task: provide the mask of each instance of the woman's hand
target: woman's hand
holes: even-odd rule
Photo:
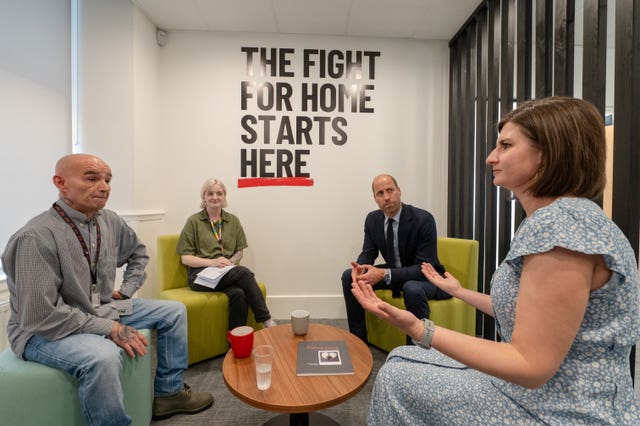
[[[379,299],[371,286],[362,282],[352,282],[352,293],[364,309],[395,326],[410,336],[415,339],[420,339],[422,335],[424,327],[423,323],[410,312],[405,310],[399,309]]]
[[[443,278],[435,269],[432,265],[424,261],[421,266],[421,270],[424,276],[432,283],[442,290],[451,295],[455,297],[457,293],[462,287],[458,280],[452,275],[448,272],[445,272],[445,277]]]
[[[221,268],[231,265],[233,265],[233,263],[228,259],[226,257],[220,256],[220,257],[213,259],[211,259],[211,266]]]

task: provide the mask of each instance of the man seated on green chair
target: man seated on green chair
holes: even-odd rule
[[[342,275],[342,284],[350,332],[367,342],[367,335],[364,310],[351,292],[353,276],[376,289],[391,289],[394,297],[404,296],[405,307],[418,318],[429,318],[429,307],[427,299],[447,299],[451,297],[428,281],[422,273],[420,267],[423,262],[428,262],[443,274],[444,270],[437,257],[437,231],[434,218],[429,212],[401,202],[401,191],[394,177],[387,174],[382,174],[375,177],[372,184],[373,197],[380,209],[368,213],[365,221],[363,248],[356,261],[351,263],[353,267],[344,271]],[[383,257],[386,264],[373,266],[379,252]]]
[[[157,329],[157,366],[154,384],[153,418],[161,419],[180,413],[190,414],[202,411],[213,404],[213,395],[206,393],[192,392],[183,381],[183,372],[187,367],[187,320],[185,306],[178,302],[130,298],[141,286],[146,276],[144,269],[148,261],[145,247],[125,221],[112,211],[104,209],[110,193],[111,169],[102,159],[91,155],[71,154],[57,161],[53,182],[59,192],[59,198],[49,210],[35,217],[11,237],[2,256],[2,264],[7,276],[11,310],[8,325],[8,335],[13,352],[20,358],[63,370],[78,379],[80,404],[86,425],[128,425],[132,422],[125,410],[120,380],[123,356],[145,356],[149,341],[135,329]],[[123,281],[119,290],[114,290],[117,267],[125,266]]]

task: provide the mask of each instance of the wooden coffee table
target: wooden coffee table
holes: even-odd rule
[[[224,381],[231,393],[249,405],[266,410],[289,414],[275,417],[264,424],[269,426],[282,424],[291,425],[325,424],[338,425],[335,421],[315,411],[331,407],[347,400],[359,392],[366,384],[371,374],[373,362],[371,351],[360,339],[347,331],[333,326],[311,323],[308,332],[305,336],[294,336],[289,323],[257,331],[254,338],[254,346],[265,344],[275,347],[274,354],[271,387],[264,391],[258,391],[253,357],[236,359],[230,349],[226,355],[222,365]],[[346,344],[354,369],[354,375],[296,376],[296,370],[298,341],[344,340]]]

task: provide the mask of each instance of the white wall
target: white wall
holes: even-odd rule
[[[0,102],[0,192],[3,202],[0,217],[0,253],[3,252],[9,237],[25,223],[27,219],[44,210],[56,199],[56,192],[51,180],[55,159],[71,151],[70,112],[70,9],[68,0],[53,0],[45,2],[34,0],[19,1],[0,0]],[[8,291],[0,268],[0,351],[8,346],[6,335],[6,322],[8,318]]]
[[[308,307],[316,317],[345,317],[339,278],[342,271],[361,249],[364,214],[375,208],[370,189],[371,180],[377,172],[390,172],[398,178],[405,202],[426,208],[434,214],[441,234],[445,236],[448,48],[445,42],[228,33],[170,32],[167,46],[160,48],[155,42],[155,27],[127,0],[79,0],[79,150],[101,156],[110,164],[115,177],[109,207],[127,216],[149,248],[152,259],[147,271],[149,278],[140,295],[154,298],[156,273],[155,250],[157,235],[179,232],[187,216],[198,210],[200,185],[204,179],[215,175],[228,183],[230,210],[241,218],[250,243],[243,262],[268,286],[269,304],[275,318],[285,318],[294,307]],[[380,51],[371,99],[374,114],[343,114],[348,120],[348,141],[344,146],[311,144],[307,168],[315,182],[312,187],[237,188],[240,149],[248,147],[240,141],[240,98],[240,81],[245,79],[245,58],[240,46],[290,47],[301,53],[303,48]],[[42,144],[11,157],[21,172],[30,161],[36,161],[38,176],[31,173],[23,185],[16,170],[2,182],[15,197],[32,198],[32,210],[12,216],[14,223],[0,222],[13,230],[27,217],[43,209],[56,198],[50,179],[55,159],[70,151],[69,80],[68,33],[64,33],[66,56],[56,57],[67,66],[53,100],[60,99],[53,112],[29,113],[43,103],[40,98],[29,102],[13,122],[26,119],[29,125],[11,132],[12,140],[23,139],[26,131],[39,135],[29,138]],[[16,91],[16,82],[3,76],[0,80],[17,94],[11,105],[0,103],[5,109],[14,108],[28,91]],[[63,18],[68,32],[69,3],[63,13],[52,6]],[[49,64],[33,68],[49,76]],[[302,76],[286,80],[299,88]],[[57,134],[60,142],[56,150],[50,139]],[[64,131],[42,128],[43,121]],[[31,45],[24,51],[38,53],[40,47]],[[30,18],[39,13],[24,6]],[[288,115],[321,115],[294,111]],[[7,58],[8,64],[20,64],[15,58]],[[262,142],[249,147],[266,148]],[[15,189],[6,182],[20,182]],[[39,197],[30,197],[36,187]],[[50,18],[54,11],[41,15]],[[21,148],[12,142],[12,150]]]
[[[78,56],[78,132],[79,152],[91,153],[104,159],[111,167],[114,174],[113,188],[108,207],[115,210],[132,209],[134,194],[133,188],[135,161],[134,155],[133,110],[133,39],[133,15],[134,9],[129,0],[112,0],[108,2],[97,0],[78,0],[79,7]]]
[[[53,0],[45,2],[34,0],[19,1],[0,0],[0,101],[0,192],[3,202],[3,208],[0,214],[0,251],[3,251],[9,237],[32,216],[47,209],[56,198],[56,192],[51,180],[55,159],[71,151],[70,114],[70,9],[68,0]]]
[[[136,185],[150,199],[145,208],[166,211],[162,232],[179,233],[187,217],[198,210],[200,184],[208,177],[220,177],[228,186],[228,210],[241,218],[250,243],[243,261],[267,285],[269,306],[276,318],[284,318],[292,308],[306,307],[319,317],[345,317],[339,276],[361,249],[364,218],[367,212],[376,208],[370,189],[371,180],[378,173],[387,172],[396,176],[402,189],[404,201],[430,210],[435,216],[441,235],[446,235],[446,176],[448,47],[444,42],[327,37],[195,32],[170,32],[168,44],[160,49],[159,137],[154,145],[161,169],[153,184]],[[305,145],[310,151],[308,167],[315,184],[311,187],[237,188],[237,180],[240,176],[240,150],[244,148],[291,148],[288,144],[267,146],[260,140],[251,146],[241,142],[241,118],[245,113],[284,115],[341,115],[301,112],[294,101],[294,112],[240,111],[240,81],[249,79],[245,74],[245,56],[241,52],[242,46],[286,47],[296,49],[292,61],[296,76],[291,78],[262,78],[263,82],[289,82],[296,91],[302,81],[299,56],[304,48],[379,51],[371,103],[375,110],[374,114],[343,114],[348,120],[348,142],[343,145]],[[315,82],[326,83],[330,80],[315,78]]]

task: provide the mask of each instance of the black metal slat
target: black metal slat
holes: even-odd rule
[[[488,60],[487,83],[487,129],[485,141],[487,152],[492,150],[496,137],[496,125],[499,113],[499,67],[500,13],[499,0],[487,1],[488,7],[488,45],[487,54]],[[485,245],[484,284],[484,292],[488,294],[490,290],[490,281],[497,262],[496,250],[498,238],[498,229],[496,225],[496,203],[499,195],[498,190],[493,184],[492,174],[488,171],[485,178],[485,185],[487,189],[487,210],[485,227],[487,231]],[[484,315],[483,328],[483,337],[493,339],[495,335],[495,326],[493,318]]]
[[[515,38],[516,33],[515,28],[515,0],[503,0],[501,6],[501,35],[500,39],[501,59],[500,82],[501,91],[500,102],[500,117],[513,110],[514,90],[514,72],[515,66],[514,62]],[[510,246],[511,236],[510,230],[512,225],[512,204],[506,195],[511,193],[503,189],[500,189],[500,206],[498,222],[499,235],[498,233],[499,245],[498,255],[500,261],[505,258]]]
[[[448,229],[448,235],[454,235],[456,215],[458,211],[458,207],[456,204],[456,198],[455,189],[458,185],[454,162],[456,147],[459,141],[458,134],[459,130],[458,126],[453,125],[452,121],[459,104],[459,76],[460,72],[459,65],[459,42],[450,46],[450,79],[449,126],[448,173],[448,213],[447,217]]]
[[[518,104],[526,100],[531,99],[532,91],[532,56],[531,42],[532,32],[532,4],[530,0],[517,0],[516,26],[517,36],[516,53],[517,57],[516,64],[516,100]]]
[[[553,77],[554,81],[553,90],[554,95],[565,96],[569,95],[567,85],[567,64],[568,60],[567,43],[567,0],[555,0],[554,39],[554,46]]]
[[[566,18],[567,26],[566,35],[567,33],[566,42],[567,43],[566,50],[567,58],[565,80],[566,78],[566,84],[565,82],[567,96],[574,96],[574,68],[575,35],[575,0],[567,0],[567,9]]]
[[[464,193],[463,189],[465,184],[464,156],[465,146],[468,142],[466,139],[467,131],[464,124],[468,123],[468,117],[464,117],[470,97],[469,88],[469,33],[465,30],[461,38],[461,47],[460,51],[461,57],[461,75],[460,84],[461,86],[459,108],[456,112],[455,116],[458,121],[455,125],[459,127],[459,133],[460,139],[457,146],[456,157],[456,169],[454,173],[460,177],[456,189],[456,204],[458,207],[458,212],[464,212]],[[456,217],[456,231],[453,237],[462,237],[464,230],[465,214],[458,214]]]
[[[516,102],[519,104],[527,100],[531,99],[532,93],[532,27],[533,9],[531,0],[518,0],[516,14],[516,32],[517,36],[516,53],[517,58],[516,65]],[[525,214],[521,204],[517,202],[513,206],[514,227],[517,228],[524,218]]]
[[[606,89],[607,17],[607,0],[584,0],[583,33],[583,58],[582,81],[582,98],[591,102],[595,105],[604,117],[605,113]]]
[[[487,12],[486,8],[477,13],[476,26],[477,30],[476,43],[477,55],[476,59],[477,63],[477,102],[475,136],[476,142],[475,147],[476,151],[475,186],[475,233],[474,238],[479,241],[479,253],[478,290],[483,292],[485,275],[486,223],[487,211],[486,207],[487,193],[486,183],[487,175],[487,169],[485,161],[488,154],[486,141],[487,129],[487,86],[488,62],[486,54],[487,50]],[[477,309],[476,318],[476,335],[483,335],[483,313]]]
[[[461,184],[462,212],[471,212],[473,208],[474,189],[472,180],[468,179],[469,171],[473,170],[475,157],[473,140],[474,138],[475,105],[477,96],[476,89],[476,60],[474,56],[476,52],[476,36],[475,25],[469,25],[467,32],[468,38],[467,49],[467,92],[468,96],[466,100],[464,114],[464,128],[465,142],[463,148],[463,165],[461,172],[465,178]],[[463,217],[463,225],[461,234],[462,238],[469,239],[473,237],[473,222],[474,218],[466,213]]]
[[[514,89],[514,73],[515,39],[515,0],[503,0],[501,4],[501,32],[500,49],[501,53],[500,84],[501,91],[500,96],[500,106],[501,116],[505,114],[513,109]]]
[[[553,66],[552,62],[553,54],[552,50],[553,10],[553,0],[536,0],[536,55],[535,90],[536,98],[540,98],[550,96],[553,92],[552,68]]]

